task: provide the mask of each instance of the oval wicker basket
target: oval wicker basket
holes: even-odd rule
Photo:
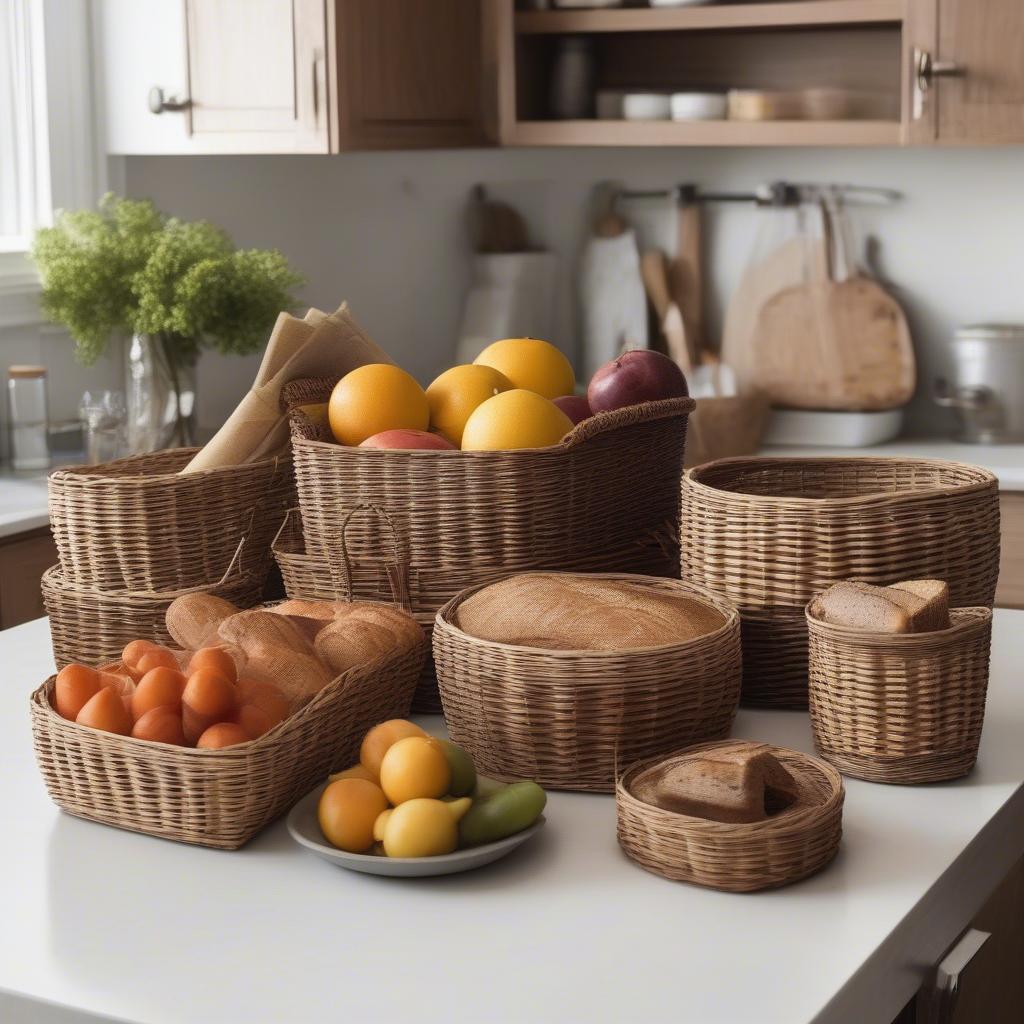
[[[617,764],[697,741],[728,736],[738,706],[741,670],[739,617],[734,607],[722,598],[675,580],[622,574],[597,574],[595,578],[639,582],[673,593],[703,600],[726,615],[726,622],[716,630],[689,642],[622,651],[554,650],[523,647],[476,639],[453,624],[460,604],[484,585],[465,590],[438,611],[433,636],[434,659],[445,718],[452,739],[468,751],[481,774],[505,780],[530,779],[550,788],[612,793]]]
[[[339,572],[340,525],[348,508],[367,502],[389,511],[399,532],[409,570],[408,582],[412,611],[432,615],[461,589],[514,572],[542,569],[631,572],[674,577],[678,570],[678,496],[688,415],[695,403],[689,398],[644,404],[592,417],[575,427],[560,444],[544,449],[493,452],[391,451],[347,447],[293,436],[295,471],[307,554],[322,557],[331,573]],[[390,542],[378,523],[365,522],[353,534],[355,557],[380,562],[379,547]]]
[[[825,867],[834,857],[841,841],[844,788],[841,776],[831,765],[813,757],[788,748],[770,747],[770,751],[795,777],[802,793],[798,805],[765,821],[742,824],[723,823],[668,811],[641,801],[632,795],[629,786],[639,773],[655,765],[711,749],[723,749],[745,744],[746,740],[699,744],[666,756],[655,757],[630,766],[616,783],[617,838],[625,853],[645,869],[666,878],[733,892],[747,892],[778,887],[803,879]]]
[[[235,559],[217,584],[165,592],[117,592],[100,590],[69,583],[59,566],[53,566],[44,573],[41,582],[44,605],[48,616],[55,663],[59,669],[72,662],[90,665],[119,659],[123,648],[132,640],[145,639],[164,644],[174,644],[166,627],[166,610],[176,598],[188,593],[205,592],[218,596],[241,608],[249,608],[261,602],[264,573],[234,572]]]
[[[958,778],[970,772],[976,762],[984,718],[989,672],[992,614],[987,607],[951,609],[951,628],[934,632],[896,635],[850,629],[822,622],[808,613],[810,713],[817,751],[845,775],[873,782],[904,784],[936,782]]]
[[[311,702],[257,740],[220,750],[200,750],[138,740],[87,728],[61,718],[50,704],[55,676],[38,688],[31,696],[32,731],[37,762],[52,800],[69,813],[121,828],[208,847],[231,849],[240,847],[334,770],[356,761],[364,732],[382,720],[406,716],[425,653],[425,644],[376,663],[350,670],[325,687]]]
[[[101,589],[160,592],[205,585],[219,579],[242,537],[247,537],[248,569],[265,574],[270,565],[270,541],[286,509],[295,503],[290,457],[273,458],[250,464],[181,475],[180,471],[198,450],[183,448],[130,457],[98,466],[83,466],[57,470],[49,476],[50,522],[64,576],[69,583]]]
[[[836,582],[851,579],[880,584],[929,577],[947,580],[953,605],[992,605],[999,567],[999,512],[997,479],[986,470],[953,462],[872,457],[789,459],[743,458],[720,460],[689,470],[682,484],[681,578],[726,596],[738,606],[743,620],[744,705],[801,709],[807,707],[807,630],[803,607],[816,594]]]

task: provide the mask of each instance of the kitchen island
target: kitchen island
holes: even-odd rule
[[[348,873],[314,858],[292,842],[280,820],[237,853],[207,850],[126,832],[63,815],[48,799],[32,758],[27,696],[53,669],[45,619],[0,633],[2,792],[8,813],[0,876],[0,1020],[13,1024],[108,1020],[160,1024],[353,1021],[503,1021],[848,1022],[889,1024],[1024,850],[1024,695],[1019,678],[1024,655],[1024,612],[996,611],[989,706],[979,764],[971,776],[953,784],[908,788],[848,781],[843,842],[837,860],[818,876],[781,890],[751,895],[726,894],[670,882],[643,872],[616,845],[614,800],[606,796],[552,793],[542,833],[510,858],[474,873],[437,879],[397,880]],[[807,714],[741,710],[733,735],[812,750]],[[424,719],[423,725],[440,732],[441,719]]]

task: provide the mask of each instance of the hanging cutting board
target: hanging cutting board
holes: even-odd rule
[[[838,280],[834,256],[838,248],[845,252],[844,239],[834,237],[834,213],[823,205],[824,274],[780,291],[761,306],[751,342],[757,385],[775,405],[807,409],[876,410],[893,408],[906,404],[912,396],[916,379],[913,345],[903,309],[877,282],[859,273]]]

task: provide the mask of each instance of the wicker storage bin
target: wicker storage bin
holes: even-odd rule
[[[414,695],[412,711],[423,714],[438,714],[442,711],[430,643],[434,620],[433,613],[413,613],[400,595],[407,594],[407,568],[400,563],[397,549],[392,552],[393,563],[346,561],[342,558],[334,562],[334,570],[324,557],[306,554],[300,519],[293,508],[287,515],[273,541],[272,549],[282,577],[288,598],[332,601],[357,600],[396,602],[414,617],[426,633],[427,649],[423,670]]]
[[[241,538],[246,538],[247,569],[265,574],[270,564],[270,541],[286,509],[294,505],[294,487],[290,458],[274,458],[251,464],[190,474],[179,474],[198,449],[174,449],[117,460],[100,466],[84,466],[57,470],[49,476],[50,519],[64,577],[70,583],[107,590],[159,592],[206,585],[221,578]]]
[[[737,605],[743,620],[744,670],[744,705],[801,709],[807,707],[807,631],[803,607],[816,594],[839,580],[854,579],[882,585],[913,578],[935,577],[948,581],[951,602],[961,607],[993,603],[999,563],[999,514],[997,478],[984,469],[952,462],[893,458],[849,458],[771,459],[742,457],[709,463],[688,471],[682,485],[681,578],[726,596]]]
[[[347,509],[366,501],[391,513],[409,569],[408,584],[413,613],[431,615],[463,588],[514,572],[541,569],[632,572],[674,577],[678,570],[678,494],[690,399],[673,399],[594,416],[575,427],[560,444],[545,449],[489,452],[389,451],[346,447],[293,436],[296,477],[307,554],[323,558],[331,572],[338,573],[340,528]],[[365,521],[354,532],[353,547],[357,560],[378,561],[381,542],[390,543],[378,522]]]
[[[652,758],[629,767],[616,783],[617,839],[627,855],[647,870],[666,878],[733,892],[748,892],[791,884],[820,870],[834,858],[842,837],[843,779],[832,766],[811,756],[785,748],[771,747],[770,752],[797,778],[802,796],[797,806],[759,823],[729,824],[672,812],[639,801],[630,792],[631,781],[650,766],[711,749],[721,749],[744,744],[746,740],[698,744],[670,755]]]
[[[406,716],[426,649],[421,647],[341,675],[307,705],[256,741],[220,750],[201,750],[141,741],[79,726],[60,717],[50,705],[54,676],[31,695],[31,718],[36,757],[51,799],[69,813],[125,829],[204,846],[231,849],[240,847],[334,770],[356,761],[363,734],[379,721]]]
[[[727,617],[721,628],[688,642],[624,651],[554,650],[523,647],[477,639],[453,625],[459,605],[484,585],[465,590],[438,611],[433,636],[434,659],[445,718],[452,739],[468,751],[481,774],[505,780],[532,779],[549,788],[602,792],[614,791],[616,765],[690,743],[728,735],[738,705],[741,669],[739,616],[732,605],[721,598],[671,579],[600,573],[596,578],[639,582],[709,603]]]
[[[976,761],[983,726],[989,670],[992,612],[986,607],[951,609],[951,626],[947,630],[914,634],[886,634],[856,630],[825,623],[808,614],[810,709],[816,747],[820,754],[846,775],[872,782],[907,784],[946,781],[969,773]]]
[[[165,622],[167,608],[180,595],[202,591],[216,595],[242,608],[252,607],[261,601],[264,573],[233,573],[217,584],[167,592],[109,592],[69,583],[57,565],[44,572],[41,583],[43,599],[49,621],[54,657],[58,669],[69,663],[94,664],[118,660],[125,645],[138,638],[174,646]]]

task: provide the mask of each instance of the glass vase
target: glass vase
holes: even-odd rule
[[[135,454],[155,451],[171,447],[190,447],[196,445],[196,345],[194,341],[164,334],[153,335],[135,334],[126,348],[126,362],[125,373],[127,417],[127,441],[129,450]]]

